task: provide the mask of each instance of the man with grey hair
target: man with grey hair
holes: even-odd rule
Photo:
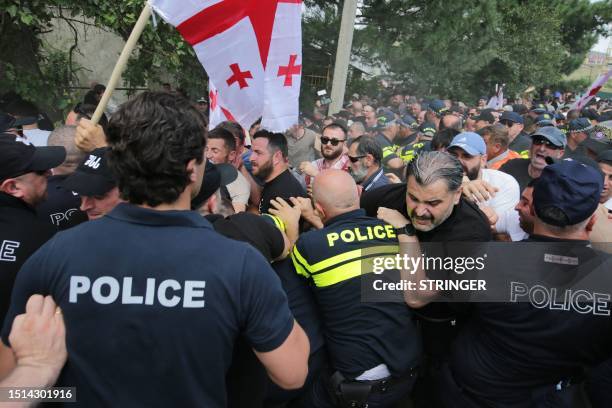
[[[406,218],[411,218],[419,240],[427,242],[467,241],[478,242],[490,241],[491,236],[490,228],[486,217],[475,205],[461,198],[463,173],[463,169],[460,161],[446,152],[423,152],[409,163],[407,183],[388,185],[363,194],[361,198],[361,207],[366,209],[368,215],[377,215],[379,207],[394,210]]]
[[[62,188],[60,185],[67,177],[73,173],[80,162],[84,161],[86,154],[76,146],[75,142],[76,126],[63,126],[55,129],[50,135],[48,139],[48,146],[63,146],[66,151],[66,158],[61,165],[53,169],[53,175],[48,178],[47,185],[47,200],[37,206],[36,211],[39,218],[44,221],[51,223],[60,230],[64,230],[87,220],[87,215],[79,209],[81,204],[80,197],[72,192]]]
[[[348,131],[349,141],[353,140],[365,134],[366,133],[366,129],[364,123],[360,121],[354,121],[350,126]]]

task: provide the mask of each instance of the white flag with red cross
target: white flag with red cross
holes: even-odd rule
[[[272,131],[284,131],[297,123],[302,62],[301,31],[301,0],[149,0],[152,9],[169,23],[175,26],[184,39],[192,45],[197,56],[209,76],[210,120],[211,128],[223,120],[235,120],[247,130],[257,119],[262,118],[262,127]]]
[[[588,103],[591,99],[597,95],[597,94],[606,83],[612,74],[612,69],[607,71],[596,78],[587,91],[582,97],[571,106],[571,110],[582,110]]]

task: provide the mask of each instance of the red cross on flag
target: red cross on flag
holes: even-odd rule
[[[272,131],[285,131],[297,122],[301,72],[301,0],[149,0],[154,11],[176,28],[186,41],[190,43],[209,76],[210,128],[225,120],[235,120],[247,129],[258,119],[262,117],[262,127]]]
[[[577,101],[571,106],[571,110],[582,110],[588,103],[601,89],[606,83],[612,74],[612,70],[608,70],[608,71],[600,75],[591,85],[585,94]]]

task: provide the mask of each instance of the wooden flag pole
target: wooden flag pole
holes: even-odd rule
[[[127,64],[129,57],[136,45],[151,15],[151,7],[146,3],[127,41],[113,70],[110,78],[108,82],[104,93],[91,119],[94,124],[98,123],[107,105],[111,95],[115,89],[120,78]]]

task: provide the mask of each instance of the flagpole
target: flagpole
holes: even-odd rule
[[[114,68],[103,95],[91,119],[94,124],[98,123],[109,101],[111,95],[118,83],[127,64],[128,60],[140,37],[151,15],[151,9],[147,2],[145,4],[142,11],[126,43]]]

